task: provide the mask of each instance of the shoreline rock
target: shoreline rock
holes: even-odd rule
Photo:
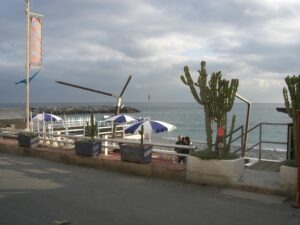
[[[62,106],[64,107],[59,106],[55,107],[56,106],[50,107],[31,107],[31,111],[34,113],[42,113],[40,112],[51,113],[57,115],[62,115],[83,114],[90,114],[91,112],[96,113],[115,113],[115,106],[107,105],[100,105],[98,106],[92,105],[88,106]],[[137,113],[141,111],[132,107],[131,107],[126,106],[121,109],[120,108],[120,113]]]

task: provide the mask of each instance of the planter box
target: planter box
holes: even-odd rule
[[[186,177],[187,181],[200,184],[215,185],[223,185],[227,186],[236,185],[239,179],[243,174],[245,165],[244,159],[241,158],[232,160],[218,160],[216,159],[204,160],[194,156],[187,156],[187,175]]]
[[[138,145],[130,144],[121,144],[120,146],[121,160],[124,161],[134,162],[143,163],[148,163],[151,161],[152,155],[152,150],[153,146],[151,145],[147,145],[141,146],[137,144]]]
[[[284,192],[292,196],[293,196],[296,194],[297,182],[297,168],[295,167],[291,167],[283,165],[281,165],[280,170],[280,185]]]
[[[28,135],[27,133],[19,133],[18,136],[18,143],[20,147],[25,147],[29,148],[38,146],[39,142],[39,137],[37,136]]]
[[[75,141],[75,148],[76,154],[81,155],[92,156],[96,156],[100,154],[101,152],[102,145],[101,141],[93,141],[95,142],[79,140],[77,141]]]

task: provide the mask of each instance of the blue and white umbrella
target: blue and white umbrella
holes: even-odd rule
[[[39,113],[41,114],[37,114],[34,116],[32,118],[33,122],[35,120],[44,121],[42,120],[47,121],[62,121],[62,118],[57,116],[53,114],[43,113]]]
[[[172,131],[176,129],[177,128],[173,125],[165,122],[153,120],[143,120],[132,125],[126,129],[125,128],[125,133],[127,133],[138,134],[141,129],[142,125],[144,126],[144,133],[158,133],[168,131]]]
[[[121,114],[117,115],[111,116],[105,119],[104,121],[109,122],[124,123],[135,122],[139,121],[139,119],[135,117],[124,114]]]

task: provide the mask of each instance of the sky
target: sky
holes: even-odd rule
[[[130,73],[132,77],[122,101],[131,102],[147,102],[149,92],[151,102],[190,102],[194,101],[189,89],[180,80],[185,65],[189,67],[193,77],[197,79],[201,61],[206,61],[208,75],[221,70],[225,79],[238,78],[240,82],[238,93],[252,102],[262,102],[283,103],[282,89],[285,85],[284,78],[289,75],[298,75],[300,71],[300,0],[294,0],[177,0],[126,0],[122,1],[112,0],[31,0],[31,11],[44,15],[43,24],[43,69],[30,84],[30,102],[115,102],[114,98],[84,91],[54,83],[57,80],[80,85],[119,95]],[[25,0],[1,0],[0,17],[0,103],[25,103],[25,85],[21,84],[15,85],[16,82],[25,78]],[[37,70],[31,69],[31,75]]]

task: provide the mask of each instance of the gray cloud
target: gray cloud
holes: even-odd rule
[[[283,80],[286,75],[299,73],[300,31],[298,24],[300,17],[300,4],[293,1],[226,0],[202,1],[196,0],[180,1],[160,0],[146,1],[128,0],[124,1],[106,0],[85,0],[45,1],[31,0],[31,7],[33,12],[44,14],[43,41],[43,70],[31,84],[31,100],[37,102],[115,101],[107,97],[81,91],[55,84],[55,79],[78,84],[118,94],[130,73],[134,76],[124,96],[124,101],[146,101],[148,92],[152,93],[152,101],[193,101],[188,89],[179,80],[183,67],[188,64],[196,79],[200,61],[206,60],[208,73],[221,70],[226,78],[240,78],[239,92],[254,102],[283,102],[281,91],[284,84]],[[0,12],[0,86],[1,102],[24,102],[25,87],[13,83],[24,78],[25,68],[25,28],[24,1],[14,1],[4,0]]]

